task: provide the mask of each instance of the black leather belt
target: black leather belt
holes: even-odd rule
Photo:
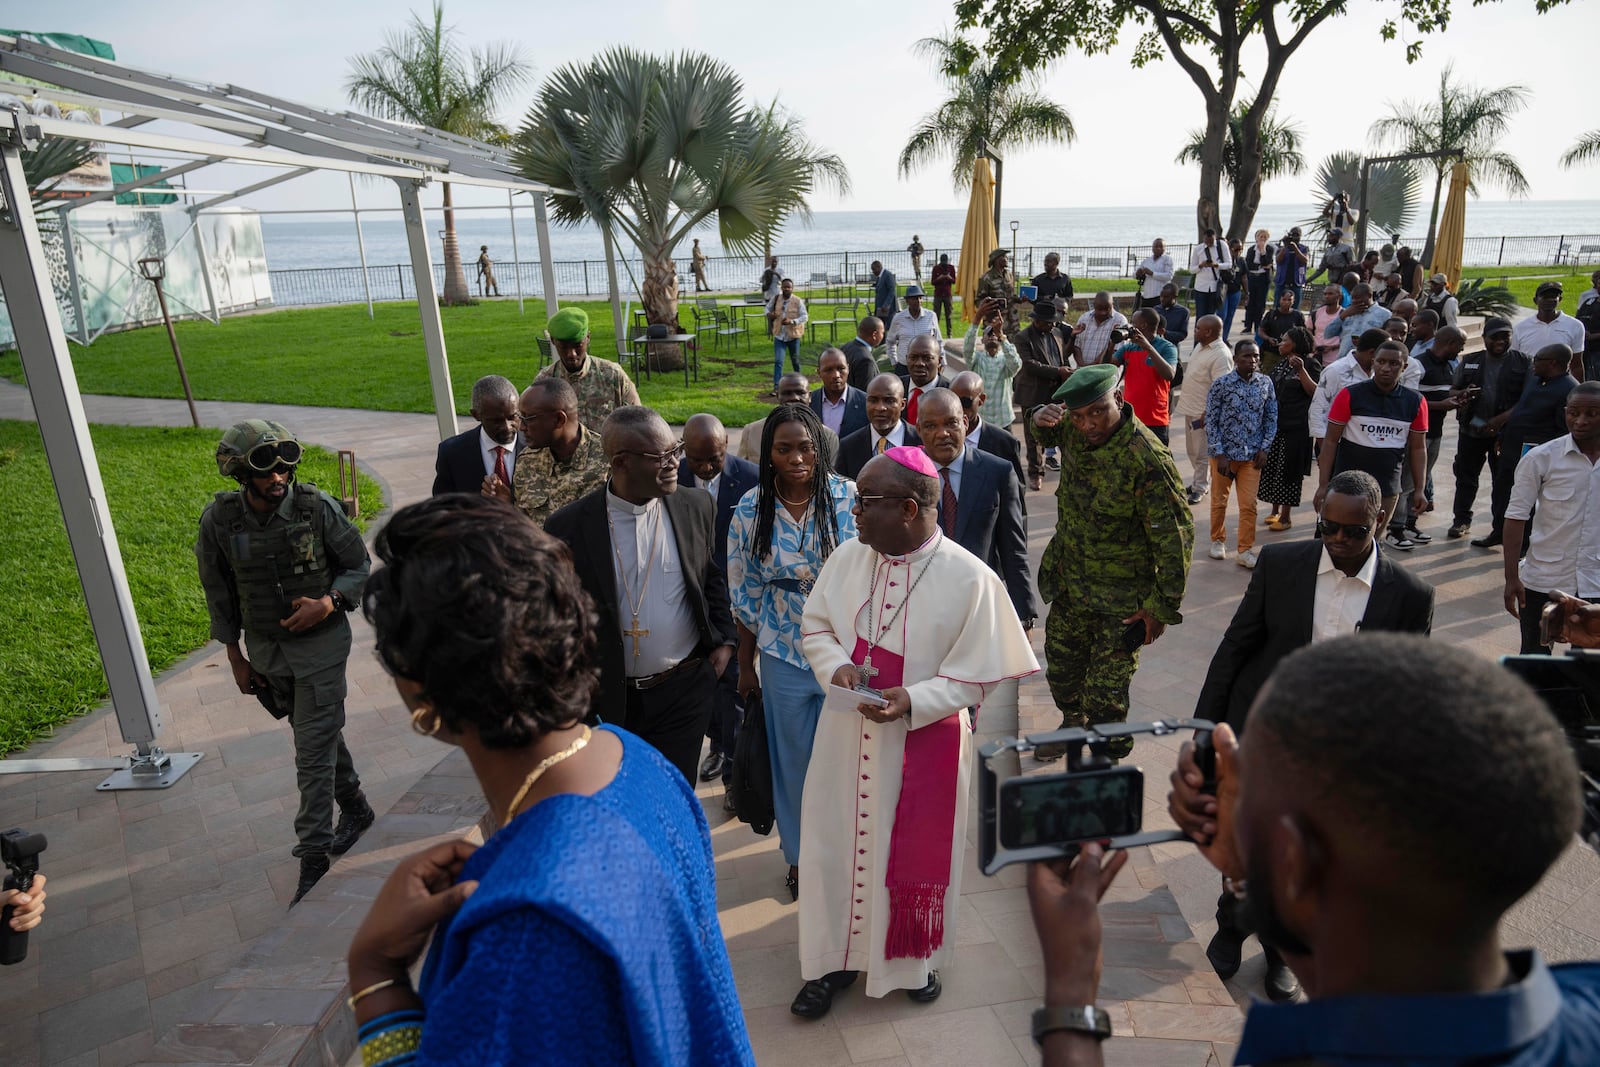
[[[625,678],[626,688],[641,691],[651,690],[679,675],[694,669],[704,662],[704,656],[692,656],[681,661],[676,665],[664,671],[648,676]]]

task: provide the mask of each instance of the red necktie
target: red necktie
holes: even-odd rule
[[[495,474],[502,484],[509,486],[511,481],[506,465],[505,456],[507,449],[502,446],[495,446]]]
[[[957,517],[957,499],[951,481],[949,467],[941,468],[942,488],[940,504],[940,513],[941,525],[946,536],[954,537]]]
[[[907,410],[910,422],[914,425],[917,419],[918,401],[922,388],[917,386],[912,391]]]

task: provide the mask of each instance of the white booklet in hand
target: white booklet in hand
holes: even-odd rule
[[[890,704],[887,699],[857,690],[830,684],[825,697],[824,711],[832,711],[847,712],[854,715],[860,715],[858,708],[862,703],[880,707],[886,707]]]

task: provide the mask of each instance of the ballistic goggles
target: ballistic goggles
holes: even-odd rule
[[[298,465],[302,458],[303,452],[300,443],[290,440],[259,444],[248,452],[244,457],[247,465],[252,471],[261,474],[268,474],[277,469],[280,464],[292,468]]]

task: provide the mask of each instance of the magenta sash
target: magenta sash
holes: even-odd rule
[[[954,835],[962,724],[960,715],[953,715],[907,733],[904,750],[901,789],[894,816],[887,876],[890,916],[885,945],[885,958],[928,959],[944,942],[945,897],[948,891]],[[878,648],[872,650],[873,667],[879,671],[870,684],[882,690],[904,685],[904,658]],[[858,637],[852,658],[857,663],[867,654],[866,642]]]

